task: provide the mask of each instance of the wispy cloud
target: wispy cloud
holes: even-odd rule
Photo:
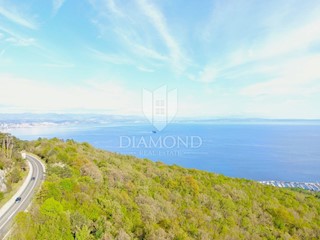
[[[3,37],[3,39],[4,41],[16,46],[36,46],[36,39],[31,37],[26,37],[19,34],[11,30],[0,25],[0,30],[8,35],[9,36]]]
[[[240,8],[238,13],[234,11],[234,6],[228,6],[224,9],[218,4],[216,7],[214,22],[212,19],[213,28],[225,27],[224,35],[218,35],[223,39],[226,38],[230,46],[224,49],[223,54],[219,54],[219,59],[215,58],[210,60],[198,71],[198,75],[195,80],[203,82],[214,82],[220,79],[231,78],[240,79],[245,75],[259,72],[263,66],[264,70],[269,69],[269,74],[271,74],[275,67],[285,67],[286,64],[293,59],[298,59],[302,56],[309,55],[310,50],[312,53],[312,47],[320,43],[320,27],[319,8],[315,8],[310,11],[308,16],[297,21],[282,25],[282,28],[278,28],[276,22],[270,23],[272,19],[291,18],[295,13],[289,11],[292,10],[289,6],[285,13],[276,11],[276,14],[270,14],[266,23],[265,16],[260,13],[260,18],[257,18],[255,23],[251,23],[249,27],[255,29],[253,37],[249,38],[243,33],[239,33],[237,40],[242,44],[237,43],[233,46],[233,40],[225,37],[229,35],[230,28],[236,32],[235,26],[230,26],[228,20],[225,24],[222,20],[226,13],[234,12],[235,17],[243,16],[246,10]],[[218,37],[211,35],[215,33],[217,36],[220,31],[216,30],[209,31],[208,26],[204,32],[206,40]],[[239,28],[243,29],[239,23]],[[267,73],[263,70],[263,74]]]
[[[147,68],[142,66],[138,66],[138,69],[143,72],[150,72],[150,73],[155,71],[152,69]]]
[[[118,16],[121,17],[125,16],[124,15],[123,13],[117,5],[114,0],[106,0],[106,3],[108,7],[111,11],[112,12]]]
[[[116,65],[128,65],[133,66],[140,71],[147,72],[153,72],[153,69],[143,66],[142,64],[135,61],[124,55],[120,54],[108,54],[98,50],[92,48],[88,48],[89,52],[91,53],[93,57],[102,61]]]
[[[201,71],[199,75],[200,75],[198,80],[201,82],[208,83],[213,81],[218,78],[216,77],[219,76],[219,72],[217,68],[214,66],[208,65]]]
[[[142,11],[149,19],[152,24],[164,41],[169,50],[170,54],[170,57],[173,65],[179,73],[180,72],[184,70],[185,66],[184,67],[185,62],[186,62],[181,49],[180,48],[179,44],[170,32],[165,18],[161,11],[154,5],[148,1],[146,0],[136,0],[139,5]]]
[[[2,5],[0,5],[0,15],[1,15],[7,19],[19,25],[33,30],[37,29],[37,25],[31,17],[27,17],[25,16],[13,6],[8,7],[3,4],[3,1],[1,1]]]
[[[89,1],[97,12],[97,14],[91,22],[98,28],[100,34],[98,37],[108,42],[112,41],[115,47],[111,50],[107,47],[98,50],[88,47],[91,54],[96,58],[109,63],[119,65],[129,65],[133,66],[140,71],[146,72],[150,72],[166,64],[171,64],[171,58],[166,53],[155,47],[159,38],[153,39],[149,37],[154,30],[150,25],[144,16],[133,14],[133,12],[137,12],[142,10],[133,2],[129,2],[121,5],[113,0],[97,0],[95,1]],[[143,25],[143,28],[138,27]],[[128,9],[132,9],[129,12]]]
[[[276,33],[270,32],[268,37],[255,44],[255,46],[239,49],[232,54],[230,60],[236,64],[241,64],[249,62],[262,60],[270,58],[276,58],[283,57],[289,54],[296,53],[299,51],[306,51],[311,45],[315,43],[320,42],[320,18],[310,20],[310,22],[304,23],[291,29],[287,29],[286,31],[278,32]]]
[[[32,37],[28,37],[21,35],[21,34],[0,25],[0,31],[5,33],[2,40],[0,39],[3,43],[6,43],[6,47],[2,50],[0,56],[4,54],[9,48],[20,47],[30,47],[31,51],[33,52],[34,56],[38,56],[42,58],[44,62],[38,63],[40,62],[31,63],[33,62],[28,62],[29,66],[33,66],[51,68],[71,68],[75,67],[75,65],[64,60],[56,51],[51,48],[46,47],[45,44]],[[7,61],[3,63],[7,64],[14,64],[18,61],[14,61],[13,57],[12,61]]]
[[[262,4],[258,1],[237,0],[171,1],[149,0],[99,0],[73,1],[60,0],[38,1],[18,1],[0,0],[0,63],[4,72],[14,73],[10,76],[0,75],[0,83],[4,77],[11,87],[6,88],[8,92],[18,88],[22,89],[32,85],[28,90],[38,92],[43,87],[48,96],[56,96],[52,91],[63,92],[63,97],[70,95],[70,89],[75,88],[75,94],[96,100],[84,105],[95,108],[94,104],[108,108],[116,97],[104,99],[104,95],[99,89],[103,87],[126,94],[117,88],[112,88],[113,80],[122,82],[126,88],[136,90],[140,87],[156,88],[159,84],[167,84],[181,89],[182,112],[189,115],[199,115],[199,110],[204,115],[230,114],[252,112],[271,112],[277,107],[277,114],[284,113],[297,98],[301,106],[312,105],[318,115],[320,88],[318,64],[320,60],[320,4],[315,1],[287,1],[269,0]],[[42,76],[49,81],[68,79],[72,76],[78,83],[66,90],[50,86],[42,86],[42,81],[36,81]],[[110,79],[104,79],[109,85],[98,83],[95,87],[81,80],[85,76],[100,76],[108,70]],[[38,98],[25,103],[17,100],[22,92],[9,99],[17,105],[45,107],[45,102],[40,102]],[[64,107],[62,102],[57,105],[50,99],[46,103],[53,108]],[[25,84],[22,74],[27,74],[29,79]],[[66,107],[77,107],[78,97],[75,102]],[[123,103],[122,107],[129,105],[132,98],[128,98],[129,103]],[[113,92],[106,90],[105,94],[112,95]],[[295,109],[291,107],[290,111],[294,114]],[[90,94],[88,89],[92,90],[95,94]],[[13,77],[17,73],[21,78]],[[41,1],[41,6],[34,3]],[[61,19],[64,25],[61,30]],[[92,60],[88,65],[88,58]]]
[[[57,14],[57,13],[63,5],[64,4],[66,0],[53,0],[53,13],[54,15]]]
[[[88,49],[94,57],[106,62],[118,65],[122,65],[124,64],[129,65],[133,64],[133,60],[132,62],[128,57],[120,55],[121,54],[107,54],[101,51],[94,49],[90,48]]]
[[[156,50],[153,48],[149,46],[143,45],[139,43],[135,40],[138,37],[130,37],[130,35],[124,31],[119,29],[115,29],[115,32],[120,36],[122,40],[125,44],[129,50],[135,54],[145,58],[149,58],[154,60],[163,61],[165,62],[169,60],[170,59],[166,56],[160,53]]]
[[[33,38],[21,38],[9,37],[5,39],[5,41],[14,45],[19,46],[28,46],[32,45],[37,41]]]
[[[277,76],[267,81],[252,84],[246,87],[241,90],[241,94],[250,96],[273,95],[278,95],[282,96],[295,94],[299,95],[315,93],[316,92],[320,92],[320,84],[317,83],[320,79],[320,70],[319,65],[320,59],[320,55],[313,55],[293,60],[290,61],[280,67],[274,67],[271,71],[273,75]]]
[[[152,68],[165,64],[177,73],[183,73],[189,62],[186,57],[180,44],[171,32],[168,25],[167,20],[165,16],[156,5],[146,0],[138,0],[124,3],[121,5],[113,0],[97,0],[95,1],[90,1],[98,13],[93,22],[98,28],[101,34],[107,41],[114,40],[121,51],[126,50],[130,58],[148,65],[152,66]]]

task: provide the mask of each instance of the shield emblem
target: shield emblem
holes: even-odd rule
[[[167,92],[167,86],[165,85],[153,91],[149,91],[143,88],[143,112],[146,117],[158,131],[163,130],[174,118],[176,114],[177,110],[177,89],[172,90]]]

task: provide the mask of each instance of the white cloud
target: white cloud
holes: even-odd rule
[[[30,29],[37,29],[37,26],[31,17],[25,17],[22,13],[18,12],[15,8],[11,6],[9,7],[5,7],[2,1],[2,7],[0,4],[0,14],[9,20],[17,24]]]
[[[127,56],[126,56],[119,54],[108,54],[98,50],[90,48],[87,49],[91,52],[91,53],[93,57],[105,62],[117,65],[131,65],[135,67],[137,69],[144,72],[153,72],[153,70],[144,66],[143,65],[138,63],[132,59],[131,59]]]
[[[4,27],[0,25],[0,30],[4,32],[10,36],[6,38],[5,37],[5,41],[14,44],[12,45],[21,46],[27,46],[36,45],[36,39],[29,37],[30,38],[22,36],[15,32]]]
[[[300,95],[319,91],[320,89],[315,89],[313,83],[320,81],[320,69],[319,65],[320,59],[320,55],[312,55],[307,57],[295,59],[287,62],[279,66],[275,67],[270,70],[277,76],[270,80],[264,82],[256,83],[245,88],[240,91],[244,95],[252,96],[265,95],[285,95],[296,94]]]
[[[121,54],[108,54],[101,51],[95,49],[89,48],[89,50],[92,54],[94,57],[106,62],[118,65],[129,65],[134,64],[128,57],[120,55]]]
[[[239,36],[239,43],[235,43],[235,47],[226,48],[224,53],[219,57],[219,61],[215,60],[209,60],[199,73],[195,79],[199,81],[210,82],[229,76],[232,72],[232,78],[240,80],[245,76],[260,71],[262,67],[271,69],[267,73],[272,75],[275,68],[286,67],[287,62],[291,59],[310,54],[312,46],[320,43],[320,8],[315,7],[309,10],[307,14],[302,14],[298,16],[292,4],[281,3],[278,9],[267,15],[259,13],[255,23],[250,23],[249,27],[256,30],[252,31],[253,36],[244,40],[242,38],[246,37],[246,32]],[[241,8],[237,9],[235,4],[227,4],[218,1],[216,5],[208,26],[204,27],[203,37],[208,41],[217,36],[213,33],[221,33],[216,31],[220,30],[224,35],[219,35],[222,39],[226,36],[230,36],[230,30],[237,31],[237,27],[242,29],[245,27],[230,22],[226,20],[226,16],[233,12],[238,15],[234,17],[243,19],[245,12],[247,8],[242,6],[241,1]],[[274,22],[277,20],[281,19],[284,23]],[[250,20],[250,17],[245,17],[244,20]],[[236,68],[238,68],[237,72],[232,71]],[[287,20],[293,18],[291,22]]]
[[[183,71],[185,67],[184,64],[186,61],[179,46],[179,44],[171,34],[167,25],[165,17],[163,15],[159,9],[158,9],[152,4],[146,0],[137,0],[138,3],[140,7],[143,12],[149,19],[164,41],[169,50],[172,63],[175,69],[179,72]]]
[[[286,66],[291,59],[302,53],[306,55],[310,46],[316,43],[320,43],[320,19],[313,19],[313,20],[298,27],[279,33],[269,33],[270,37],[259,42],[254,45],[247,48],[243,47],[236,50],[227,55],[225,61],[213,64],[214,63],[207,64],[199,74],[198,80],[205,82],[211,82],[230,73],[228,73],[232,68],[246,64],[256,64],[257,66],[250,65],[250,71],[253,72],[257,71],[257,67],[261,70],[261,64],[265,64],[264,69],[269,68],[269,73],[280,67],[286,68]],[[239,79],[244,71],[248,75],[248,67],[243,69],[243,70],[238,72]],[[266,61],[270,61],[272,62],[264,63]],[[306,79],[306,75],[302,78]],[[298,67],[297,65],[293,67]]]
[[[146,0],[137,0],[133,2],[125,2],[120,5],[114,0],[91,0],[90,2],[98,14],[92,22],[99,30],[100,34],[99,38],[105,38],[108,42],[112,41],[116,42],[116,47],[119,52],[127,51],[126,57],[137,65],[142,64],[152,68],[156,69],[164,65],[168,66],[176,73],[180,74],[184,72],[189,61],[184,54],[179,43],[171,33],[166,19],[163,13],[152,3]]]
[[[104,82],[92,80],[81,86],[69,85],[62,86],[61,85],[45,83],[17,77],[10,75],[0,74],[0,81],[1,89],[0,100],[1,104],[21,109],[25,111],[53,112],[76,109],[81,110],[84,112],[93,110],[94,111],[110,111],[116,114],[133,114],[141,111],[140,108],[140,95],[133,92],[117,82],[109,80],[104,81]]]
[[[201,73],[200,71],[200,75],[198,81],[206,83],[212,82],[216,80],[219,75],[219,71],[218,70],[215,66],[211,65],[207,65]]]
[[[156,68],[166,62],[170,63],[170,58],[164,54],[162,54],[153,46],[153,42],[148,40],[145,33],[140,32],[140,28],[136,28],[139,22],[146,21],[139,16],[133,14],[134,10],[127,11],[127,6],[118,6],[114,0],[99,0],[97,1],[89,1],[96,10],[98,14],[92,22],[98,29],[100,33],[99,38],[105,38],[109,41],[114,38],[119,46],[115,50],[120,53],[114,54],[109,54],[99,51],[91,51],[97,58],[115,64],[120,64],[133,65],[142,71],[141,69],[141,65],[146,65],[147,67],[143,66],[143,69]],[[137,5],[130,5],[130,10]]]
[[[256,60],[273,57],[278,57],[287,54],[291,53],[295,53],[302,50],[307,50],[312,44],[320,41],[320,18],[318,19],[313,19],[309,22],[301,25],[289,30],[276,34],[270,34],[270,37],[264,41],[261,45],[259,43],[257,47],[249,49],[247,52],[247,57],[244,59],[251,60]]]
[[[150,73],[155,71],[152,69],[147,68],[142,66],[139,66],[138,69],[143,72],[150,72]]]
[[[14,45],[19,46],[27,46],[34,45],[36,41],[34,38],[24,38],[8,37],[10,38],[6,38],[5,41]]]
[[[127,33],[129,32],[119,28],[117,28],[114,30],[121,39],[128,49],[136,55],[146,58],[147,58],[160,61],[166,61],[170,60],[164,55],[163,55],[157,51],[153,48],[144,44],[138,43],[136,40],[140,38],[134,33]]]
[[[167,57],[159,53],[153,49],[149,48],[146,47],[139,44],[135,43],[131,41],[132,42],[128,42],[128,46],[129,44],[131,46],[131,50],[139,55],[144,56],[142,57],[147,57],[156,60],[163,61],[167,61],[168,59]]]
[[[65,0],[53,0],[53,13],[56,14],[58,12],[65,2]]]
[[[110,10],[115,14],[120,17],[123,17],[124,15],[120,9],[119,9],[114,0],[106,0],[107,5]]]

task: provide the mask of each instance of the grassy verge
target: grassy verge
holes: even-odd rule
[[[1,198],[0,204],[0,208],[8,201],[12,198],[12,197],[18,190],[21,186],[25,180],[27,176],[30,169],[28,168],[30,167],[27,167],[27,171],[22,172],[22,179],[17,183],[12,184],[12,188],[10,192],[8,192],[4,193],[4,196],[2,200]]]

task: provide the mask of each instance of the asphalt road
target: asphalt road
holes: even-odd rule
[[[18,191],[18,195],[16,194],[9,200],[7,204],[3,207],[0,218],[0,239],[3,239],[10,229],[13,222],[14,217],[20,212],[25,211],[30,204],[35,193],[38,188],[41,184],[44,178],[44,170],[43,166],[39,160],[34,157],[27,155],[27,160],[29,163],[31,174],[28,174],[28,177],[26,179],[27,183],[22,185]],[[21,201],[15,201],[17,197],[21,197]],[[34,176],[34,180],[29,178],[33,178]]]

